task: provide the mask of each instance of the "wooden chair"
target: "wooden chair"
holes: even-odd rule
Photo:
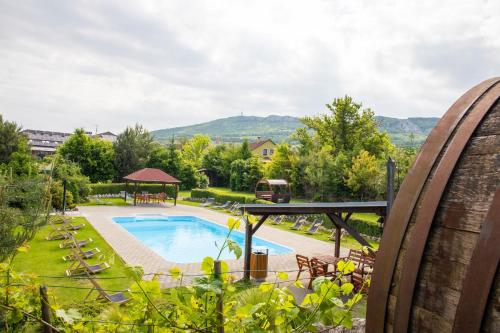
[[[330,277],[335,277],[336,273],[336,269],[335,267],[333,271],[328,271],[328,263],[315,257],[311,259],[311,266],[313,273],[314,278],[321,276]]]
[[[312,282],[314,274],[308,257],[301,255],[297,254],[296,257],[297,262],[299,270],[296,279],[297,280],[299,279],[300,275],[303,271],[308,271],[309,275],[310,275],[308,287],[310,289],[312,285]]]

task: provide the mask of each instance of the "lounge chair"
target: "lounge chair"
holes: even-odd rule
[[[101,252],[97,247],[90,250],[84,251],[76,240],[72,235],[72,239],[74,243],[74,247],[71,249],[71,253],[67,254],[61,258],[65,261],[71,261],[76,260],[78,256],[84,259],[88,259]]]
[[[56,214],[49,217],[49,221],[47,221],[51,224],[60,224],[64,223],[72,221],[70,220],[72,219],[66,216]]]
[[[84,301],[88,299],[92,293],[93,291],[97,291],[98,293],[96,300],[106,300],[112,303],[121,304],[128,302],[132,298],[127,298],[124,293],[126,291],[130,292],[129,291],[131,290],[126,290],[123,292],[117,292],[113,294],[108,294],[99,284],[88,272],[87,274],[88,278],[91,283],[92,283],[93,287],[89,292],[85,298]]]
[[[231,201],[227,201],[225,204],[217,206],[213,206],[213,208],[220,209],[226,209],[231,206],[232,202]]]
[[[90,274],[95,274],[107,269],[111,267],[107,262],[103,262],[98,264],[90,265],[81,257],[79,255],[75,255],[75,260],[69,267],[66,271],[66,275],[69,276],[80,275],[89,273]]]
[[[50,231],[48,235],[44,238],[49,241],[54,240],[66,240],[71,238],[72,236],[71,232],[67,230],[63,229],[61,230],[54,230]]]
[[[59,244],[59,247],[63,249],[66,248],[73,248],[77,245],[80,247],[86,246],[88,244],[94,241],[90,238],[82,240],[77,240],[73,241],[71,235],[70,237]]]
[[[214,198],[208,198],[199,206],[202,207],[206,207],[214,204],[215,200]]]
[[[234,214],[238,213],[240,205],[240,203],[236,202],[228,209],[230,212],[230,213]]]
[[[284,218],[281,214],[280,216],[274,216],[276,217],[272,218],[271,223],[275,225],[279,225],[283,222]]]
[[[309,234],[313,234],[316,233],[319,228],[323,223],[323,221],[319,219],[316,219],[312,224],[309,229],[305,231],[305,232]]]
[[[294,224],[294,225],[290,227],[291,229],[296,230],[300,230],[301,227],[306,223],[306,219],[304,218],[299,218]]]
[[[310,289],[312,285],[313,275],[314,277],[313,272],[309,258],[305,256],[297,254],[296,257],[297,262],[299,270],[295,280],[299,280],[300,275],[303,271],[307,271],[310,275],[309,280],[308,289]]]

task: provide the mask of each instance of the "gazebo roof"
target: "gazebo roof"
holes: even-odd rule
[[[144,182],[155,183],[176,184],[181,183],[181,181],[159,169],[153,168],[145,168],[134,172],[122,178],[125,180],[133,182]]]

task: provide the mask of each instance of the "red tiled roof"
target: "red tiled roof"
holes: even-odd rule
[[[266,139],[268,140],[261,140],[250,143],[249,142],[249,147],[252,151],[259,147],[265,143],[269,141],[274,144],[274,142],[270,139]]]
[[[134,172],[122,178],[125,180],[136,182],[146,182],[169,183],[180,183],[182,182],[159,169],[153,168],[145,168]]]

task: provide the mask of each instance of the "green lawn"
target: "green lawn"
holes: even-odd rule
[[[130,202],[126,202],[121,198],[98,198],[100,199],[95,198],[91,198],[88,202],[77,204],[80,206],[108,206],[106,205],[113,206],[127,206],[131,204]]]
[[[330,239],[331,231],[327,232],[322,232],[318,230],[318,232],[314,234],[308,234],[304,231],[310,227],[308,226],[303,226],[300,230],[296,230],[289,228],[294,224],[287,221],[285,221],[278,225],[270,223],[266,223],[266,225],[298,234],[324,241],[331,242],[333,241]],[[341,240],[341,246],[351,249],[361,249],[362,245],[357,242],[353,237],[349,235],[345,235]],[[377,250],[379,243],[374,241],[368,240],[369,244]]]
[[[60,241],[47,241],[45,238],[52,226],[45,226],[38,232],[36,236],[29,244],[28,252],[20,253],[15,257],[13,265],[15,271],[19,273],[30,273],[38,276],[35,282],[47,285],[50,293],[56,297],[58,303],[62,304],[77,303],[82,302],[89,290],[72,288],[82,288],[91,287],[91,283],[85,279],[79,279],[66,277],[65,271],[71,263],[63,261],[62,256],[70,252],[68,249],[60,249],[59,246]],[[77,239],[85,239],[91,237],[94,241],[83,249],[89,249],[97,247],[101,250],[101,256],[86,260],[91,264],[98,263],[104,261],[108,262],[112,267],[96,275],[97,278],[125,277],[125,264],[119,257],[115,255],[112,249],[83,217],[75,217],[72,222],[76,224],[85,223],[85,227],[79,230],[76,235]],[[131,278],[120,278],[118,279],[99,279],[98,281],[104,289],[115,290],[119,291],[129,288],[133,282]],[[57,288],[52,286],[62,286],[70,288]]]

